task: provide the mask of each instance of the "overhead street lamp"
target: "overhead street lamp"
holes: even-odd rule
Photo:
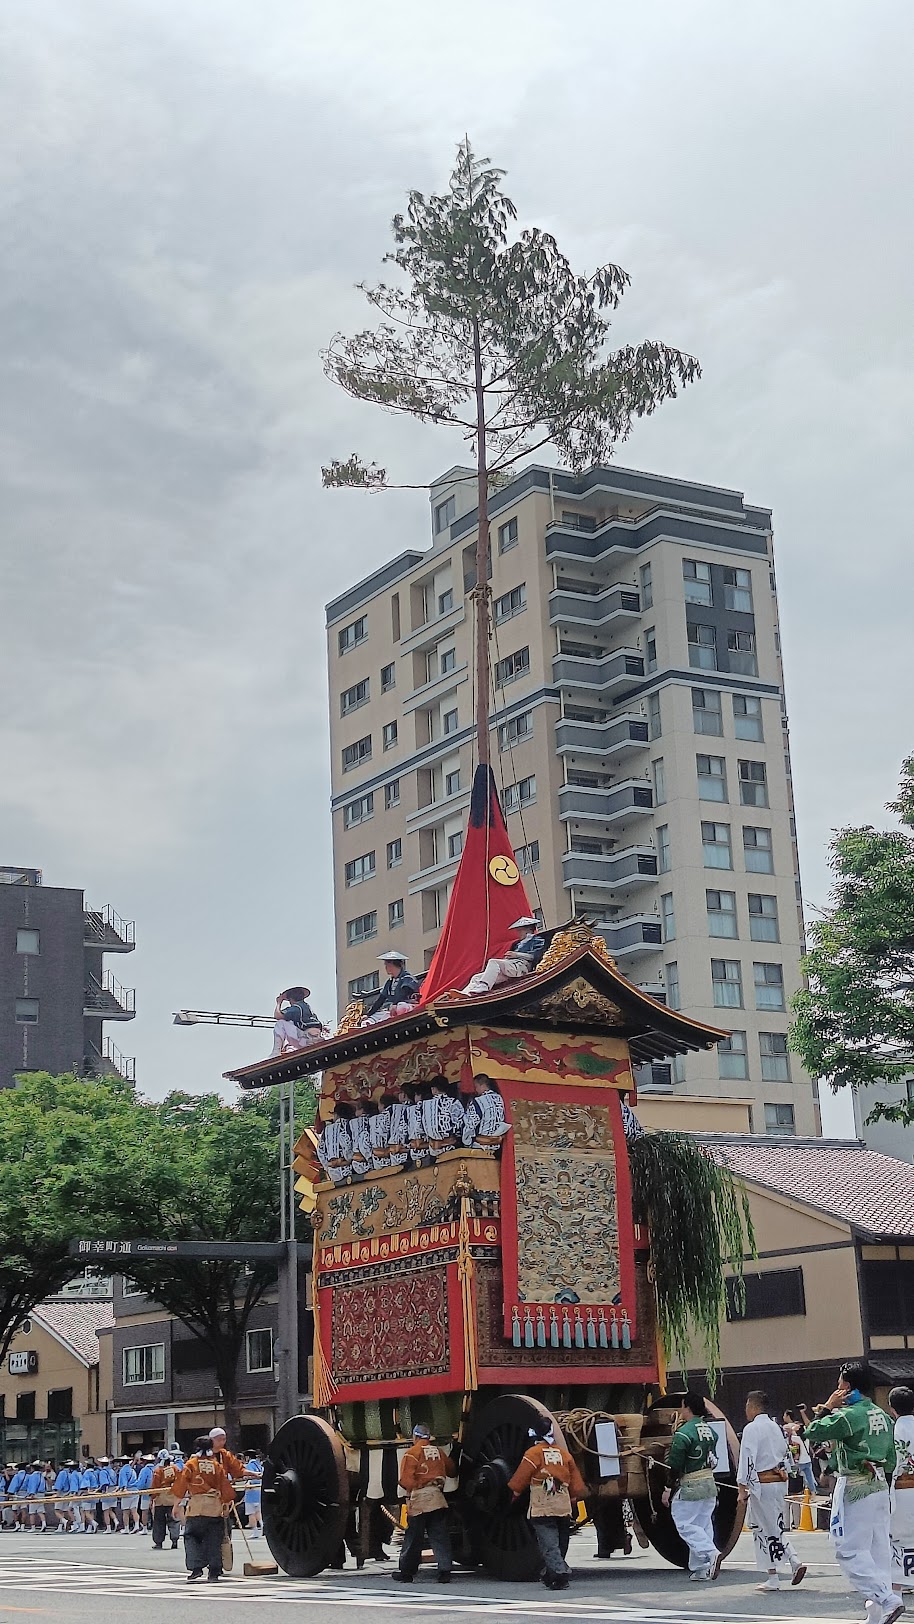
[[[287,1082],[278,1086],[279,1123],[280,1241],[283,1251],[277,1270],[277,1303],[278,1337],[274,1350],[277,1394],[277,1407],[280,1424],[302,1408],[299,1387],[298,1280],[298,1245],[295,1232],[296,1204],[294,1160],[295,1130],[294,1082]],[[174,1014],[174,1025],[184,1027],[202,1024],[272,1028],[275,1017],[227,1012],[182,1009]]]

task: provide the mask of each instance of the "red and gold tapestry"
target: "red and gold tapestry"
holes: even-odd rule
[[[503,1152],[502,1189],[502,1249],[504,1280],[505,1333],[516,1346],[630,1349],[635,1335],[634,1244],[629,1173],[619,1095],[611,1087],[600,1093],[562,1083],[545,1086],[502,1079],[501,1086],[512,1127]]]
[[[630,1090],[633,1086],[629,1048],[624,1038],[593,1036],[556,1031],[518,1031],[493,1027],[470,1026],[469,1031],[470,1055],[473,1073],[487,1072],[499,1079],[515,1078],[564,1088],[568,1082],[582,1087]]]

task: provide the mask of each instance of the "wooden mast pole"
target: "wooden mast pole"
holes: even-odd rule
[[[485,403],[479,323],[474,316],[473,331],[474,373],[477,414],[476,448],[477,452],[477,494],[478,528],[476,550],[475,622],[476,648],[476,734],[477,760],[480,765],[489,765],[489,643],[490,625],[488,571],[489,545],[488,486]]]

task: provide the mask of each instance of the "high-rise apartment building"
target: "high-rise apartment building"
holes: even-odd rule
[[[493,605],[492,757],[511,837],[529,893],[549,926],[579,914],[597,922],[625,975],[692,1016],[733,1029],[722,1050],[647,1069],[639,1085],[667,1093],[744,1100],[756,1132],[817,1132],[814,1089],[786,1045],[790,999],[799,984],[802,924],[770,512],[747,504],[740,493],[615,467],[595,467],[582,476],[532,465],[492,498],[490,577]],[[378,985],[377,955],[388,945],[402,949],[420,974],[433,951],[460,855],[474,764],[473,586],[475,582],[475,472],[454,467],[431,488],[431,548],[404,552],[328,605],[336,934],[340,1003]]]
[[[42,886],[40,869],[0,867],[0,1087],[12,1087],[17,1075],[36,1070],[57,1074],[102,1075],[109,1072],[134,1080],[134,1061],[120,1053],[103,1031],[106,1021],[125,1022],[134,1019],[134,993],[121,986],[104,964],[105,955],[130,953],[135,945],[133,923],[122,920],[110,907],[96,910],[85,907],[82,890]]]

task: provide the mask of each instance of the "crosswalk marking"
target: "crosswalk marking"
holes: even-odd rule
[[[247,1604],[255,1600],[294,1606],[319,1602],[322,1607],[362,1608],[403,1613],[405,1595],[381,1574],[367,1582],[326,1575],[314,1580],[242,1578],[237,1574],[216,1586],[202,1582],[189,1589],[185,1573],[36,1558],[0,1554],[0,1583],[5,1591],[37,1591],[72,1594],[76,1583],[79,1594],[107,1597],[172,1599],[193,1594],[194,1603]],[[418,1583],[408,1594],[409,1612],[462,1614],[513,1618],[574,1620],[610,1624],[770,1624],[770,1613],[734,1611],[724,1606],[725,1596],[713,1595],[713,1604],[696,1610],[697,1596],[658,1606],[639,1605],[630,1598],[614,1601],[569,1594],[558,1597],[518,1596],[505,1587],[493,1595],[460,1589],[461,1575],[446,1595]],[[778,1624],[809,1624],[809,1614],[778,1614]],[[846,1619],[819,1618],[816,1624],[846,1624]]]

